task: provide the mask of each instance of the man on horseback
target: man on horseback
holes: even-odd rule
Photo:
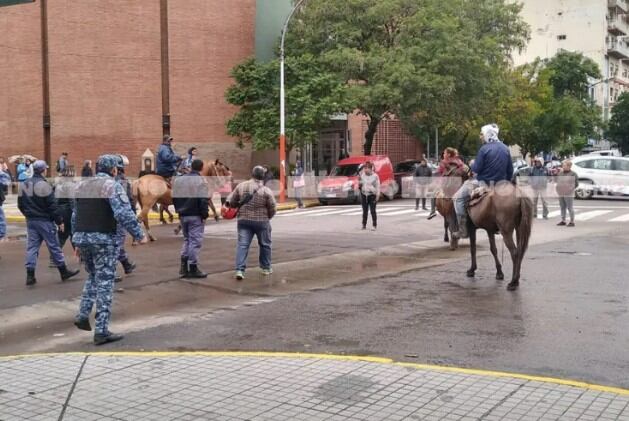
[[[173,138],[169,135],[164,135],[162,143],[159,148],[156,160],[156,173],[164,178],[170,185],[170,180],[175,174],[176,176],[177,169],[182,160],[181,156],[177,156],[173,150],[172,145]]]
[[[468,218],[466,206],[469,199],[474,188],[481,186],[490,186],[504,180],[511,181],[513,174],[513,166],[509,149],[505,144],[498,139],[499,129],[495,123],[482,127],[481,132],[481,139],[484,144],[480,149],[472,165],[471,169],[474,174],[476,179],[470,179],[464,183],[454,196],[455,211],[458,219],[458,232],[452,234],[457,238],[467,238],[468,234],[467,230]]]

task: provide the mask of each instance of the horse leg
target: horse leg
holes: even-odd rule
[[[502,266],[498,257],[497,249],[496,244],[495,233],[489,233],[488,231],[488,236],[490,244],[490,249],[495,261],[496,269],[496,280],[504,280],[504,275],[502,270]]]
[[[153,203],[149,204],[142,205],[142,209],[139,218],[143,223],[147,234],[150,240],[151,241],[155,241],[155,237],[152,234],[151,229],[150,231],[149,219],[148,215],[154,205]]]
[[[509,291],[513,291],[517,289],[519,285],[519,278],[518,267],[519,253],[513,239],[513,232],[508,233],[503,231],[502,234],[503,240],[510,253],[513,265],[512,278],[507,288]]]
[[[174,215],[170,212],[169,207],[167,204],[165,207],[165,210],[169,217],[169,223],[171,223],[172,224],[174,220]]]
[[[165,224],[167,223],[164,216],[164,207],[162,204],[158,204],[159,214],[159,219],[161,224]]]
[[[456,219],[456,217],[455,216],[451,216],[449,221],[447,223],[447,230],[450,231],[450,250],[454,251],[458,248],[458,244],[459,240],[455,235],[452,235],[453,227],[456,226],[454,219]]]
[[[218,222],[219,220],[219,216],[214,205],[212,198],[211,197],[208,201],[208,204],[210,208],[213,213],[215,221]]]
[[[471,266],[467,273],[467,277],[475,277],[475,272],[477,268],[476,253],[476,227],[470,227],[469,230],[470,252],[471,252]]]
[[[448,219],[446,218],[444,218],[444,242],[448,242],[450,241],[449,236],[449,226]]]

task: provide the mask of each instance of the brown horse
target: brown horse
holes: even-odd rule
[[[163,177],[154,174],[150,174],[142,177],[134,182],[132,186],[133,194],[141,208],[141,212],[138,218],[143,223],[148,236],[151,241],[156,241],[150,229],[148,213],[157,205],[168,212],[168,206],[173,205],[172,196],[172,188]],[[231,171],[219,160],[205,162],[202,170],[201,175],[208,177],[217,177],[210,180],[210,198],[219,186],[225,183],[225,177],[231,176]],[[217,212],[211,200],[210,199],[209,204],[216,219],[218,216]]]
[[[503,237],[503,241],[510,253],[513,265],[512,278],[506,289],[513,291],[518,288],[522,261],[528,246],[532,228],[533,214],[533,204],[531,199],[522,192],[519,188],[508,182],[501,182],[488,191],[488,193],[475,204],[473,198],[468,209],[469,217],[468,225],[472,265],[467,272],[467,277],[473,277],[477,268],[476,257],[476,229],[483,229],[487,232],[490,244],[490,249],[495,261],[497,271],[496,280],[504,280],[501,263],[498,257],[495,236],[498,232]],[[513,239],[514,230],[516,234],[516,243]]]
[[[444,177],[439,179],[441,187],[435,193],[435,206],[440,215],[444,218],[444,242],[450,242],[450,250],[456,250],[458,247],[458,238],[451,234],[457,231],[458,227],[457,223],[457,219],[454,207],[453,197],[464,181],[469,178],[469,167],[466,166],[458,172],[454,167],[444,175]]]

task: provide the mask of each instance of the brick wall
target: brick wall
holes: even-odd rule
[[[162,132],[160,40],[160,1],[96,0],[51,0],[48,5],[52,161],[65,151],[69,152],[71,161],[78,169],[85,159],[94,159],[102,153],[115,152],[127,155],[131,163],[130,174],[136,174],[141,166],[141,154],[148,148],[155,151],[161,142]],[[229,72],[232,66],[254,53],[255,0],[169,0],[171,129],[183,152],[187,145],[197,145],[204,159],[221,158],[237,171],[240,165],[247,174],[250,163],[250,149],[240,150],[225,133],[225,123],[235,110],[224,101],[224,91],[230,83]],[[36,3],[0,8],[1,53],[0,76],[0,156],[29,152],[43,158],[40,16],[40,3]]]

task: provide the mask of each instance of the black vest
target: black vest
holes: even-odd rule
[[[100,198],[104,179],[93,179],[81,185],[80,192],[85,193],[77,195],[76,202],[76,225],[73,230],[76,232],[101,233],[112,234],[116,232],[117,224],[108,198]]]

